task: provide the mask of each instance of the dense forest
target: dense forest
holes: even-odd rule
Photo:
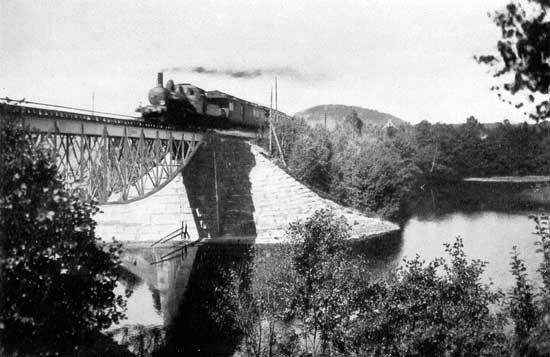
[[[550,127],[544,122],[536,124],[512,124],[507,121],[501,123],[486,125],[480,123],[473,117],[468,118],[465,123],[459,125],[422,122],[416,125],[388,125],[384,127],[365,125],[353,111],[341,124],[330,130],[321,126],[311,127],[302,119],[282,120],[274,125],[280,143],[281,151],[274,143],[272,149],[274,157],[283,156],[290,172],[305,183],[327,194],[340,203],[358,208],[366,212],[396,219],[403,215],[402,209],[404,201],[428,185],[440,185],[472,176],[481,177],[500,175],[546,175],[550,173]],[[264,140],[263,144],[267,149],[268,143]]]

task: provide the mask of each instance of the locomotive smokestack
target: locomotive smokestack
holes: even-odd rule
[[[163,72],[158,72],[157,77],[157,84],[159,87],[163,87]]]

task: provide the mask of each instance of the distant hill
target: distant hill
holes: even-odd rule
[[[394,125],[398,126],[407,123],[403,120],[392,115],[363,107],[342,105],[329,104],[327,105],[319,105],[299,112],[295,114],[296,117],[300,117],[304,119],[312,126],[319,124],[324,125],[325,109],[326,107],[327,123],[327,128],[331,129],[335,127],[337,123],[342,123],[345,117],[355,110],[365,125],[383,126],[390,120]]]

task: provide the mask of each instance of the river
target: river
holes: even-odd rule
[[[377,238],[357,245],[358,252],[370,260],[373,272],[384,273],[401,264],[404,258],[412,258],[417,254],[427,261],[445,255],[443,243],[452,243],[458,235],[462,237],[468,257],[487,261],[484,280],[505,291],[511,287],[513,281],[509,268],[511,248],[516,245],[526,264],[530,277],[537,279],[536,270],[541,259],[535,248],[534,221],[528,216],[550,212],[549,188],[538,184],[464,182],[450,186],[426,189],[408,204],[409,218],[403,221],[401,233]],[[239,269],[250,257],[245,246],[230,247],[226,246],[210,247],[189,248],[185,254],[177,254],[174,258],[158,264],[152,264],[169,252],[168,248],[153,249],[145,248],[126,249],[123,259],[128,270],[120,284],[120,292],[125,287],[134,291],[128,302],[127,318],[114,328],[145,325],[167,331],[162,343],[168,342],[172,351],[196,351],[216,341],[221,350],[209,352],[222,354],[229,353],[236,345],[227,326],[218,326],[216,319],[206,311],[214,306],[221,306],[218,317],[222,320],[225,313],[223,291],[218,288],[228,282],[228,268]]]
[[[513,280],[510,271],[510,260],[512,248],[516,246],[521,258],[525,260],[527,271],[530,277],[539,281],[536,271],[541,261],[541,256],[536,251],[535,243],[538,238],[533,233],[535,229],[535,221],[529,216],[544,214],[550,212],[549,188],[541,184],[525,183],[498,183],[465,182],[431,189],[426,189],[410,202],[408,209],[411,214],[402,224],[402,229],[400,233],[391,237],[382,237],[362,246],[362,253],[371,261],[375,270],[384,271],[403,264],[403,259],[412,259],[418,254],[421,258],[428,261],[437,257],[446,257],[444,243],[454,243],[456,237],[462,237],[464,249],[470,259],[479,259],[488,262],[483,277],[486,282],[492,282],[495,288],[506,290],[512,286]]]

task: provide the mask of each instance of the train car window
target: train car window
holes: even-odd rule
[[[193,89],[189,89],[189,95],[194,95],[194,93]]]
[[[231,101],[229,104],[229,108],[232,112],[234,109],[234,105]]]

